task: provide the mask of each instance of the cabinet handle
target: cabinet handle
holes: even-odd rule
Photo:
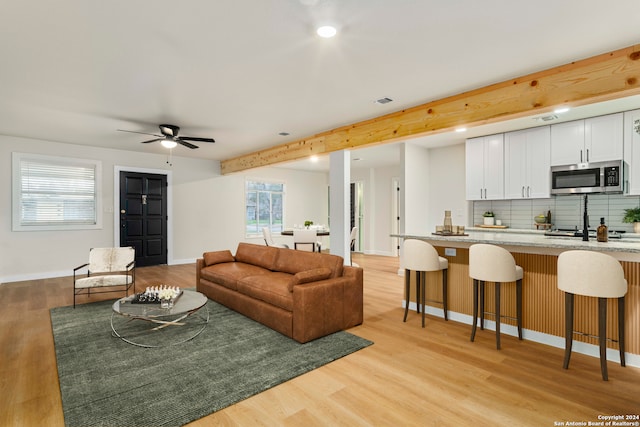
[[[529,199],[530,195],[530,186],[527,186],[527,196]]]
[[[584,162],[583,161],[583,150],[580,150],[580,163]]]
[[[483,198],[482,187],[480,190],[480,199],[482,199]]]
[[[586,152],[586,161],[589,162],[589,149],[587,149]]]
[[[522,198],[524,198],[524,188],[526,187],[522,186],[521,195]]]
[[[485,187],[484,192],[484,198],[487,199],[487,191]]]

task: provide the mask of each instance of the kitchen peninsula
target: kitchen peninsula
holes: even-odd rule
[[[518,264],[524,269],[523,292],[523,319],[524,339],[564,348],[564,294],[557,289],[557,256],[564,251],[578,249],[604,252],[619,260],[623,268],[628,285],[628,292],[626,296],[626,359],[628,365],[640,367],[640,235],[626,235],[620,239],[611,239],[607,242],[598,242],[592,237],[587,243],[579,238],[545,236],[543,231],[528,230],[467,228],[466,235],[433,235],[393,234],[392,237],[423,240],[431,243],[442,257],[447,257],[449,264],[449,318],[471,324],[472,303],[472,281],[468,273],[468,248],[475,243],[495,244],[510,251]],[[574,329],[597,337],[597,299],[576,296],[576,318]],[[508,318],[502,319],[504,333],[515,336],[515,322],[509,318],[515,318],[515,286],[502,286],[502,314]],[[574,350],[597,357],[597,339],[575,334],[574,339]],[[607,337],[617,337],[617,306],[613,300],[609,300],[607,311]],[[441,300],[439,282],[441,278],[439,274],[431,274],[427,279],[427,299]],[[485,306],[488,312],[494,312],[493,297],[493,284],[487,283]],[[619,362],[617,342],[608,342],[608,360]],[[440,305],[436,304],[432,307],[427,307],[427,313],[438,314]],[[414,285],[408,303],[415,304]],[[493,329],[493,322],[487,322],[487,329]],[[490,314],[487,319],[494,320]]]

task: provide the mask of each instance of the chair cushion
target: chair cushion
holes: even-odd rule
[[[516,280],[522,280],[523,278],[523,268],[517,265],[516,266]]]
[[[132,275],[94,275],[96,276],[85,277],[76,279],[75,284],[75,288],[89,288],[96,287],[117,286],[121,285],[132,284],[133,280]]]

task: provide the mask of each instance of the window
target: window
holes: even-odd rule
[[[13,231],[48,230],[88,229],[102,228],[98,192],[100,187],[101,161],[76,159],[18,153],[13,153]]]
[[[272,233],[279,233],[283,230],[284,194],[285,185],[282,183],[275,183],[247,180],[245,186],[245,205],[246,237],[262,236],[262,227],[269,227]]]

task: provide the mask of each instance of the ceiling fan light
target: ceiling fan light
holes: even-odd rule
[[[164,139],[166,140],[162,140],[161,143],[164,147],[169,149],[173,148],[177,146],[177,143],[174,141],[170,139]]]

